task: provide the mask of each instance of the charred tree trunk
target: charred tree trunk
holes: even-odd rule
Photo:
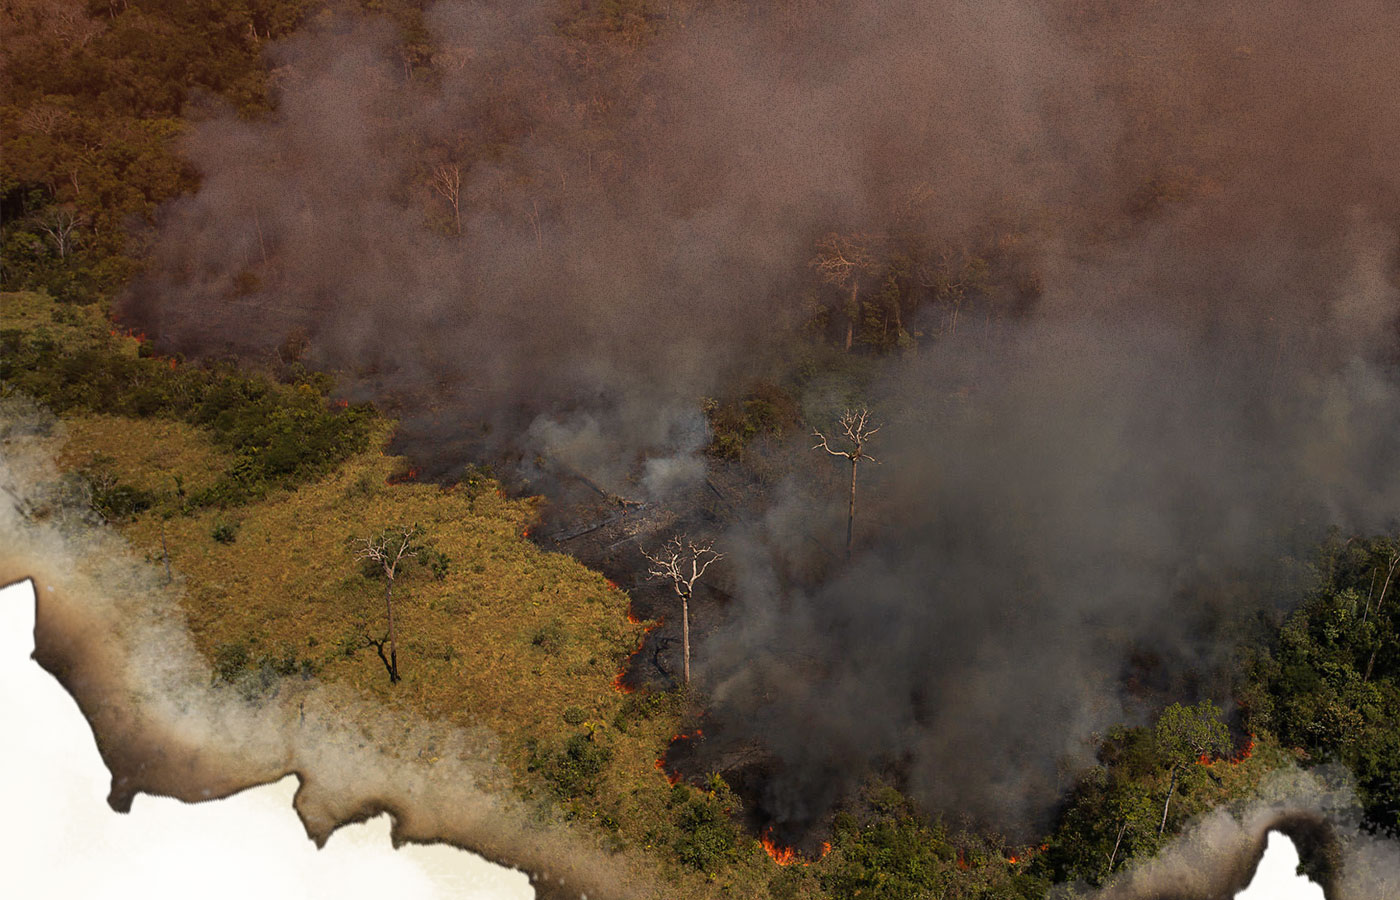
[[[845,352],[850,352],[852,348],[855,324],[859,314],[858,289],[858,281],[853,279],[844,346]]]
[[[397,668],[396,637],[394,610],[392,600],[392,594],[393,578],[389,576],[386,580],[386,594],[387,626],[389,653],[387,664],[391,684],[399,682],[400,678]]]
[[[690,631],[688,609],[689,594],[681,593],[682,607],[682,639],[683,661],[683,681],[688,687],[690,683]]]
[[[852,556],[853,534],[853,524],[856,506],[856,492],[858,460],[853,458],[851,462],[851,476],[848,513],[848,522],[845,551],[846,561],[850,562]]]

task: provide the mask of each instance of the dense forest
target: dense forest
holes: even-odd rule
[[[985,12],[619,0],[495,4],[312,0],[10,0],[2,5],[0,394],[38,401],[72,428],[68,479],[94,516],[148,550],[151,566],[189,565],[184,615],[220,686],[256,704],[298,678],[342,682],[408,713],[496,730],[520,798],[562,813],[610,853],[658,867],[688,896],[1034,898],[1087,893],[1158,853],[1203,812],[1246,809],[1270,772],[1299,765],[1354,791],[1365,831],[1400,839],[1400,211],[1390,39],[1400,18],[1357,0],[1320,29],[1293,3],[1266,14],[1087,1],[994,4]],[[667,538],[719,560],[703,581],[658,563]],[[304,531],[284,558],[255,557],[251,535]],[[430,523],[398,534],[402,570],[381,566],[396,517]],[[250,612],[234,610],[215,586],[234,582],[259,595]],[[391,618],[383,640],[363,598],[384,594]],[[177,458],[154,469],[138,445],[162,440]],[[1305,864],[1329,884],[1340,858],[1315,852]],[[500,668],[497,681],[463,673],[462,658]],[[565,552],[623,586],[618,596]],[[267,580],[287,572],[301,599]]]

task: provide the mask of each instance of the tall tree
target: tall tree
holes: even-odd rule
[[[370,561],[378,565],[382,570],[385,580],[385,598],[387,621],[386,639],[379,641],[372,641],[388,671],[391,683],[397,683],[400,679],[397,664],[395,615],[392,592],[400,564],[407,558],[416,556],[423,548],[422,539],[423,531],[417,524],[390,526],[367,538],[361,538],[356,541],[358,548],[356,559]],[[386,641],[389,649],[386,657],[384,650]]]
[[[445,162],[434,167],[431,174],[431,186],[450,206],[453,214],[454,234],[461,235],[461,195],[462,169],[460,164],[453,162]]]
[[[1157,723],[1155,732],[1159,748],[1167,757],[1170,767],[1170,785],[1164,802],[1158,835],[1164,831],[1171,801],[1182,776],[1198,763],[1228,754],[1231,744],[1228,728],[1220,719],[1220,709],[1208,699],[1193,706],[1173,704],[1163,711]]]
[[[715,551],[712,542],[697,543],[684,536],[672,538],[654,554],[641,550],[642,554],[650,564],[648,571],[653,578],[669,580],[681,601],[682,615],[683,678],[686,685],[690,684],[690,632],[688,608],[696,584],[713,563],[723,558],[722,554]]]
[[[809,263],[821,276],[824,281],[839,289],[849,288],[850,296],[847,306],[847,323],[843,349],[849,352],[853,344],[855,324],[860,314],[859,297],[863,278],[877,274],[880,267],[872,247],[875,240],[863,235],[843,235],[831,233],[817,243],[816,254]]]
[[[872,427],[869,421],[869,411],[863,408],[859,410],[846,410],[839,419],[840,435],[851,448],[839,450],[831,448],[827,435],[817,429],[812,433],[820,442],[811,449],[824,449],[828,454],[845,458],[850,462],[850,483],[846,545],[845,551],[848,562],[852,556],[853,524],[856,509],[857,472],[860,461],[867,460],[878,465],[878,461],[864,451],[865,444],[880,430],[880,426]]]

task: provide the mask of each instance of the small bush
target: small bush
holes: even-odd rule
[[[574,706],[570,706],[563,712],[562,717],[567,724],[576,726],[581,724],[588,719],[588,713],[580,707]]]
[[[92,490],[92,506],[105,520],[113,522],[127,520],[151,508],[156,498],[152,493],[128,485],[115,484],[108,488]]]
[[[249,664],[249,652],[246,644],[240,642],[220,644],[215,651],[215,670],[219,677],[226,681],[233,681]]]
[[[567,639],[567,632],[562,623],[557,620],[553,620],[535,629],[530,638],[531,645],[548,653],[553,654],[558,653],[563,647]]]
[[[682,807],[676,823],[680,833],[673,846],[678,858],[684,863],[702,871],[712,871],[735,859],[737,844],[737,829],[716,803],[707,798],[695,798]]]
[[[236,538],[236,527],[229,523],[221,521],[215,524],[211,532],[211,537],[217,542],[224,544],[231,544],[235,542]]]
[[[595,794],[602,772],[612,756],[611,748],[592,740],[589,735],[579,734],[568,739],[559,751],[551,753],[543,753],[538,750],[531,757],[530,770],[539,772],[550,785],[552,792],[564,799]]]
[[[490,464],[469,464],[464,470],[459,484],[470,496],[475,497],[484,489],[492,485],[495,477]]]
[[[446,554],[435,548],[429,547],[423,549],[418,556],[419,562],[431,571],[436,580],[441,581],[445,579],[449,571],[451,559]]]

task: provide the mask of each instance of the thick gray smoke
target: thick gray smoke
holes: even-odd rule
[[[840,497],[815,476],[829,460],[807,454],[765,510],[726,531],[733,605],[696,653],[728,749],[757,745],[773,756],[764,813],[797,829],[817,820],[873,763],[898,762],[921,800],[1006,825],[1042,811],[1104,725],[1143,714],[1124,677],[1161,681],[1157,690],[1221,695],[1219,623],[1247,603],[1218,586],[1277,552],[1299,527],[1379,528],[1400,514],[1400,394],[1397,390],[1397,227],[1400,211],[1400,10],[1379,0],[1344,0],[1320,18],[1311,4],[909,3],[899,1],[697,11],[666,7],[652,39],[576,41],[544,5],[441,2],[427,13],[434,65],[410,76],[389,30],[353,22],[321,27],[273,51],[277,112],[262,122],[212,114],[187,143],[204,185],[169,210],[150,276],[126,304],[157,338],[184,349],[292,355],[305,339],[309,362],[344,370],[354,390],[405,414],[411,452],[464,465],[470,451],[511,446],[560,460],[613,490],[633,478],[665,498],[704,475],[699,398],[772,373],[777,349],[818,300],[837,305],[806,265],[824,233],[863,234],[894,247],[982,246],[1028,287],[993,289],[954,333],[941,311],[906,325],[926,335],[915,355],[876,363],[863,393],[885,425],[865,484],[856,560],[840,565]],[[801,398],[813,416],[842,402],[829,383]]]
[[[905,764],[914,794],[934,808],[967,811],[1003,826],[1034,819],[1093,757],[1089,736],[1119,721],[1140,721],[1153,699],[1227,698],[1231,686],[1217,677],[1230,655],[1219,634],[1278,598],[1242,586],[1268,576],[1260,563],[1332,524],[1368,532],[1393,523],[1400,509],[1400,388],[1366,355],[1379,331],[1321,330],[1280,357],[1273,342],[1242,343],[1238,324],[1197,331],[1175,311],[1200,299],[1193,278],[1106,291],[1102,272],[1087,268],[1049,287],[1042,315],[959,352],[932,353],[900,366],[872,390],[885,424],[870,446],[882,465],[863,469],[865,551],[844,571],[822,563],[840,558],[845,523],[806,514],[819,501],[795,485],[762,522],[736,529],[725,543],[734,555],[738,605],[701,650],[702,670],[714,689],[725,738],[773,747],[782,766],[768,787],[767,808],[781,820],[813,821],[856,774],[884,761]],[[1312,299],[1291,294],[1285,269],[1269,294],[1283,304],[1314,302],[1345,317],[1360,285],[1380,282],[1375,254],[1362,249],[1334,287]],[[1208,269],[1215,255],[1243,256],[1247,248],[1231,242],[1208,250],[1171,249],[1175,265]],[[1377,326],[1393,320],[1397,306],[1393,287],[1371,296]],[[1101,261],[1117,279],[1132,277],[1132,250]],[[1221,305],[1255,300],[1216,286]],[[1291,258],[1311,266],[1317,251],[1297,245]],[[824,507],[839,516],[839,485]],[[1156,683],[1126,691],[1125,676]],[[1353,238],[1366,249],[1376,237],[1368,232]]]

